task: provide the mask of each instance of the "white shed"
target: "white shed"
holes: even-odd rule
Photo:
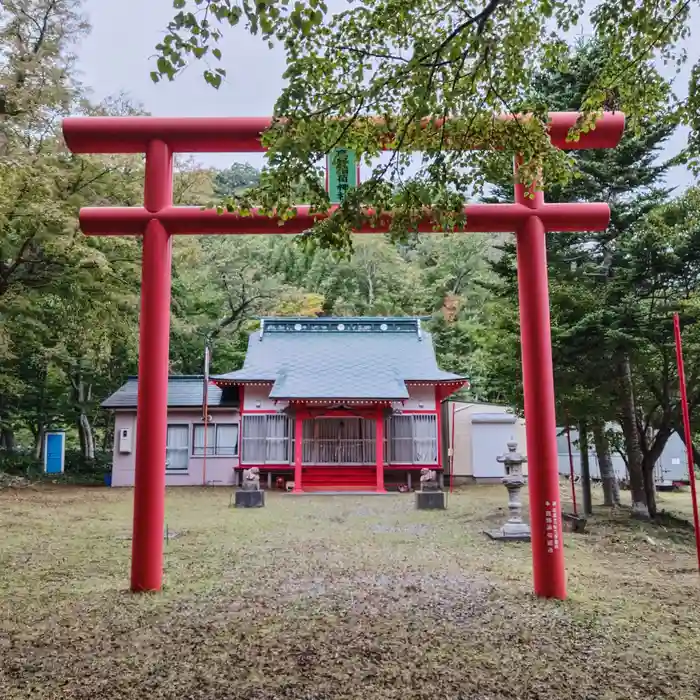
[[[688,482],[688,467],[684,442],[677,433],[673,433],[668,440],[660,457],[656,464],[655,477],[656,484],[669,484],[675,482]],[[566,475],[570,473],[569,453],[565,429],[557,427],[558,435],[557,439],[559,459],[559,472]],[[572,459],[575,474],[580,475],[581,471],[581,464],[578,431],[572,429],[570,434]],[[611,455],[614,470],[619,480],[624,480],[628,479],[626,463],[618,452],[613,451]],[[600,469],[594,446],[589,444],[589,465],[590,475],[593,480],[600,480]],[[607,427],[620,431],[620,427],[610,423]]]
[[[500,481],[504,474],[503,466],[496,458],[507,451],[507,443],[512,440],[517,441],[519,453],[526,453],[525,423],[523,419],[519,417],[508,406],[474,402],[454,402],[447,403],[448,442],[453,455],[452,472],[455,483]]]
[[[506,452],[508,442],[515,439],[520,453],[527,455],[525,421],[508,406],[475,402],[449,401],[443,406],[443,423],[447,428],[442,435],[452,455],[452,475],[455,483],[499,481],[504,476],[503,466],[496,458]],[[688,482],[688,470],[684,444],[675,432],[669,439],[657,464],[655,476],[657,483]],[[565,428],[557,427],[558,466],[560,474],[569,476],[570,471],[569,453]],[[578,432],[572,429],[570,437],[575,474],[580,475],[581,467]],[[613,451],[611,456],[614,469],[619,480],[626,480],[628,471],[621,455]],[[600,471],[594,447],[591,440],[589,460],[591,479],[600,480]],[[523,468],[527,474],[527,462]],[[446,478],[450,470],[446,468]]]

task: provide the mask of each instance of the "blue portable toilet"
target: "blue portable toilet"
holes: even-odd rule
[[[44,473],[49,474],[63,474],[65,465],[65,431],[46,432],[44,447]]]

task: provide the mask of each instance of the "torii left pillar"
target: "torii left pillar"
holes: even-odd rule
[[[162,583],[163,532],[168,389],[172,244],[171,235],[156,217],[148,222],[143,238],[139,352],[136,456],[131,575],[131,589],[136,592],[160,590]],[[147,145],[144,196],[144,208],[153,214],[172,204],[172,154],[168,145],[162,141],[154,140]]]

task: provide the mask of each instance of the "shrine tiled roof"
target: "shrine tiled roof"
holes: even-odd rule
[[[263,318],[260,330],[251,334],[243,369],[211,378],[220,386],[256,383],[272,383],[270,398],[280,400],[309,399],[402,400],[408,398],[407,383],[462,383],[463,377],[441,370],[437,364],[431,335],[421,328],[421,320],[417,318],[325,318]]]
[[[168,406],[172,408],[197,408],[202,406],[203,396],[203,375],[181,375],[168,377]],[[110,396],[101,404],[103,408],[114,409],[120,409],[137,408],[138,380],[136,376],[130,376],[122,387]],[[208,404],[209,408],[222,407],[238,407],[238,392],[234,389],[224,391],[210,382],[208,390]]]

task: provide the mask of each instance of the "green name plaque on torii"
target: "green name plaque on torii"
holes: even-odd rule
[[[357,187],[359,183],[359,167],[355,151],[344,148],[334,148],[327,156],[326,160],[327,174],[327,186],[331,204],[341,204],[345,197],[348,190]]]

